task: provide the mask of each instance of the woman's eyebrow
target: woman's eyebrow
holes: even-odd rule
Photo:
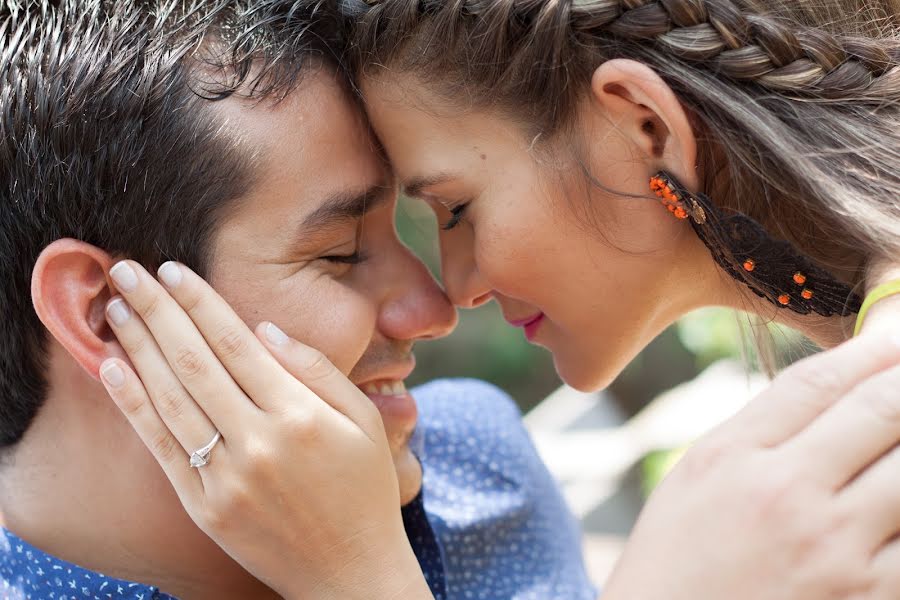
[[[436,175],[426,176],[419,176],[413,177],[403,183],[403,188],[404,192],[407,196],[414,197],[420,196],[422,191],[426,188],[459,178],[458,174],[450,173],[441,173]]]

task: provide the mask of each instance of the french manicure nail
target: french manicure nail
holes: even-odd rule
[[[266,336],[270,343],[277,346],[283,346],[289,341],[288,337],[282,330],[272,323],[268,323],[266,327]]]
[[[124,292],[132,292],[137,288],[138,282],[137,274],[130,265],[123,261],[115,265],[110,271],[111,276],[120,290]]]
[[[101,365],[100,372],[101,376],[108,385],[113,388],[120,388],[125,382],[125,375],[123,370],[114,362],[110,361]]]
[[[161,265],[158,271],[158,274],[161,280],[168,288],[173,289],[179,285],[182,280],[182,274],[181,270],[177,264],[170,261]]]
[[[126,302],[123,299],[119,298],[112,301],[107,307],[107,313],[111,321],[117,326],[123,326],[129,319],[131,315],[131,311]]]

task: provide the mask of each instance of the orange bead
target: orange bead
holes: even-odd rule
[[[686,219],[688,216],[687,212],[682,208],[678,208],[674,213],[677,218],[682,219]]]
[[[751,259],[746,261],[745,261],[743,265],[744,270],[748,272],[752,272],[754,271],[756,266],[755,262]]]
[[[799,285],[802,285],[806,283],[807,279],[806,276],[799,272],[793,275],[793,281]]]
[[[790,302],[790,298],[791,297],[786,294],[782,295],[778,297],[778,302],[783,305],[787,306]]]
[[[804,289],[801,294],[804,299],[809,300],[813,298],[814,294],[811,290],[807,289]]]

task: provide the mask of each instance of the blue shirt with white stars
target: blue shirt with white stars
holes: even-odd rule
[[[422,462],[424,474],[423,492],[403,510],[403,521],[412,546],[436,600],[596,600],[598,592],[588,578],[581,554],[581,534],[553,479],[538,456],[524,427],[517,407],[506,394],[494,387],[476,380],[439,380],[413,390],[421,417],[411,446]],[[38,550],[5,529],[0,536],[0,593],[4,600],[176,600],[154,586],[120,580],[70,564]]]

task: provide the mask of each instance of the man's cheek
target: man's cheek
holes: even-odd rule
[[[362,299],[346,294],[335,294],[334,301],[322,301],[318,306],[305,308],[301,311],[302,317],[288,333],[304,343],[311,346],[324,353],[342,373],[349,374],[356,365],[376,335],[377,315],[375,309]]]

